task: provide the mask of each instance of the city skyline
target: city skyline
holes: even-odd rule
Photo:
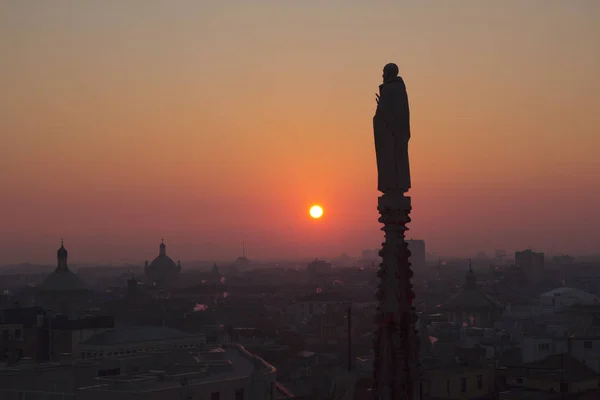
[[[411,98],[412,123],[411,156],[413,208],[409,236],[425,239],[429,249],[451,256],[498,248],[579,254],[599,252],[600,244],[595,235],[600,216],[595,210],[600,198],[598,147],[600,95],[597,72],[600,3],[584,0],[571,2],[549,1],[486,3],[463,1],[449,5],[342,2],[289,4],[271,1],[212,3],[146,1],[142,11],[132,3],[72,2],[51,5],[31,1],[7,2],[0,5],[0,38],[7,62],[0,65],[0,83],[5,94],[0,100],[0,124],[5,150],[0,165],[0,182],[4,190],[0,205],[0,263],[51,262],[60,237],[81,260],[133,258],[154,251],[163,236],[171,248],[180,248],[182,261],[198,254],[207,259],[239,255],[242,241],[252,237],[252,253],[267,259],[304,257],[377,247],[381,241],[376,206],[376,173],[371,121],[382,64],[397,62]],[[324,217],[317,221],[308,218],[308,206],[317,203],[324,206]]]

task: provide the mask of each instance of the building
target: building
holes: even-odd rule
[[[70,353],[77,351],[77,347],[81,342],[98,333],[114,327],[114,317],[104,316],[76,318],[70,318],[65,315],[54,315],[50,312],[39,307],[29,307],[0,310],[0,348],[5,349],[0,356],[0,361],[5,361],[8,365],[16,364],[21,358],[28,358],[36,362],[58,359],[61,354]]]
[[[540,306],[545,309],[556,311],[562,311],[576,305],[583,306],[596,306],[600,305],[600,299],[595,295],[578,289],[565,287],[560,287],[544,293],[540,295]]]
[[[177,282],[181,271],[181,265],[178,260],[177,265],[166,253],[166,246],[163,239],[159,247],[159,255],[149,264],[146,260],[144,270],[146,282],[152,285],[156,285],[160,287],[165,286],[171,286]]]
[[[43,335],[43,329],[46,313],[41,307],[29,307],[27,308],[12,308],[0,310],[0,331],[2,334],[0,337],[0,347],[2,351],[0,354],[0,360],[9,364],[17,363],[20,358],[27,357],[37,360],[42,360],[47,359],[48,347],[47,335]]]
[[[352,300],[348,297],[338,292],[320,292],[310,295],[304,296],[296,300],[289,309],[293,316],[294,323],[305,323],[312,319],[316,315],[324,314],[328,309],[336,312],[341,310],[344,314],[352,304]]]
[[[412,240],[407,240],[408,247],[411,253],[410,260],[412,267],[414,271],[419,271],[425,268],[426,264],[426,249],[424,240]]]
[[[140,400],[184,399],[199,400],[228,400],[275,399],[278,393],[290,393],[276,383],[276,368],[238,345],[224,345],[216,347],[172,348],[133,354],[121,354],[90,359],[46,364],[23,363],[15,367],[0,369],[0,399],[9,400],[33,398],[37,399],[110,400],[128,400],[134,398]]]
[[[70,314],[87,305],[90,294],[88,287],[68,266],[68,253],[64,246],[64,244],[61,240],[61,246],[57,252],[57,266],[55,270],[44,279],[37,291],[36,296],[36,303],[55,312],[59,312],[65,314]]]
[[[206,344],[206,339],[204,335],[188,333],[165,327],[143,326],[145,327],[131,327],[119,329],[108,329],[90,336],[84,340],[80,341],[75,354],[79,354],[79,359],[94,358],[108,356],[113,356],[176,348],[193,348]]]
[[[452,297],[445,303],[440,306],[440,310],[446,317],[451,322],[465,326],[472,326],[485,328],[489,328],[493,327],[495,321],[500,318],[504,310],[504,306],[482,290],[477,287],[476,276],[471,267],[469,266],[464,287],[462,291]]]
[[[576,394],[580,395],[586,392],[598,389],[598,381],[599,375],[594,371],[568,354],[557,354],[548,356],[541,360],[507,368],[508,374],[507,383],[510,387],[522,389],[507,393],[501,398],[508,399],[534,398],[534,394],[527,398],[530,393],[541,393],[547,397],[537,397],[547,399],[556,393],[561,393],[563,398],[584,398],[582,397],[570,397]],[[512,397],[513,393],[517,395]]]
[[[543,278],[544,274],[544,253],[536,253],[529,249],[528,250],[520,251],[515,252],[515,264],[523,270],[527,275],[530,280],[535,283],[539,282]]]
[[[430,368],[425,368],[422,374],[422,379],[421,388],[424,399],[448,399],[459,400],[482,399],[493,393],[495,384],[494,379],[494,372],[492,367],[484,365],[467,365],[453,364]]]

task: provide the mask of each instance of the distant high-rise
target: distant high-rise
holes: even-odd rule
[[[415,271],[425,268],[426,259],[426,255],[425,240],[416,240],[410,239],[412,240],[407,240],[408,246],[411,253],[410,260],[412,266]]]
[[[530,249],[515,252],[515,264],[523,270],[527,275],[529,279],[533,282],[539,282],[542,278],[544,274],[544,253],[538,253],[534,252]]]

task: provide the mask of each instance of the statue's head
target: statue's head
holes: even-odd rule
[[[397,65],[393,63],[389,63],[384,66],[383,71],[383,79],[384,83],[389,81],[397,77],[399,73],[399,70]]]

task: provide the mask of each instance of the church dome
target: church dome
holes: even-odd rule
[[[166,247],[164,243],[161,242],[159,255],[150,263],[148,268],[152,270],[177,270],[177,265],[170,257],[166,255]]]
[[[469,265],[469,269],[466,275],[465,286],[461,292],[453,296],[445,303],[441,307],[442,310],[451,311],[495,310],[502,310],[504,305],[477,287],[476,276],[473,271],[471,265]]]
[[[40,286],[41,289],[47,291],[82,291],[87,289],[86,286],[76,274],[69,270],[64,271],[60,270],[55,270],[48,276],[44,280]]]
[[[145,273],[148,279],[152,281],[162,281],[169,280],[181,271],[181,266],[171,259],[166,253],[166,245],[162,242],[159,248],[159,254],[150,264],[145,267]]]
[[[50,275],[46,277],[40,286],[40,289],[47,291],[81,291],[87,289],[86,285],[82,282],[80,278],[68,268],[67,259],[68,253],[61,240],[61,246],[57,252],[57,267]]]
[[[165,255],[160,255],[154,259],[149,265],[149,269],[154,270],[169,270],[173,269],[173,270],[177,269],[177,264],[169,257]]]

